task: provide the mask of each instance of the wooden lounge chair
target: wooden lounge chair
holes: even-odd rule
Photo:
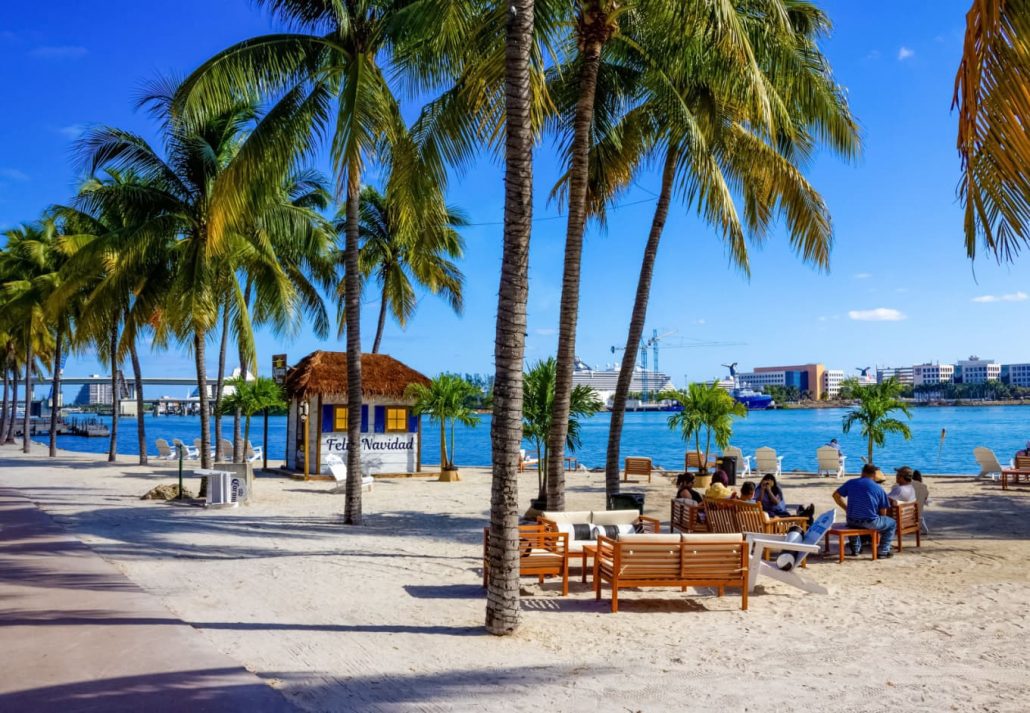
[[[895,519],[897,526],[895,535],[898,552],[903,549],[903,536],[907,534],[914,534],[916,538],[916,546],[921,547],[920,509],[917,501],[895,503],[891,509],[891,516]]]
[[[732,446],[728,446],[723,452],[723,457],[732,457],[736,458],[737,468],[737,473],[740,477],[745,478],[749,477],[752,473],[751,462],[752,456],[745,456],[740,448]]]
[[[170,448],[168,442],[162,438],[157,438],[155,443],[158,453],[157,458],[163,460],[174,460],[178,458],[178,454]]]
[[[783,456],[777,456],[776,451],[769,447],[760,447],[755,452],[756,470],[758,475],[763,476],[767,474],[771,474],[778,478],[782,476],[782,466]]]
[[[524,472],[527,467],[534,466],[539,467],[539,459],[533,458],[530,457],[525,449],[520,449],[519,472]]]
[[[624,475],[623,482],[629,482],[630,475],[637,476],[646,476],[650,484],[652,477],[652,460],[647,457],[626,457],[625,462]]]
[[[800,541],[787,541],[787,534],[758,534],[750,533],[745,536],[750,549],[749,576],[749,590],[753,591],[759,577],[763,575],[811,593],[825,594],[829,591],[823,586],[805,579],[800,574],[799,569],[803,567],[808,555],[819,552],[821,548],[821,541],[834,522],[835,510],[829,510],[815,519],[810,529]],[[778,553],[775,559],[768,556],[773,553]],[[773,561],[765,561],[767,557]]]
[[[837,449],[831,446],[823,446],[817,449],[817,473],[820,475],[832,475],[838,478],[845,476],[845,464],[846,456],[841,455]]]
[[[699,504],[689,498],[672,498],[671,503],[670,528],[672,532],[688,533],[695,532],[708,532],[708,528],[704,518],[704,509],[703,504]]]
[[[736,500],[726,501],[733,506],[733,514],[736,519],[737,531],[745,533],[785,534],[793,527],[799,527],[803,530],[807,529],[808,523],[808,517],[771,517],[764,511],[759,503]]]
[[[991,449],[982,446],[974,448],[973,453],[980,469],[977,477],[993,476],[991,480],[997,480],[1005,468],[999,461],[997,457]]]
[[[519,527],[520,576],[536,575],[542,585],[545,576],[558,575],[562,576],[562,596],[567,596],[569,564],[567,555],[568,533],[551,531],[542,525],[524,525]],[[483,574],[483,588],[489,587],[489,564],[490,529],[484,527]]]
[[[720,597],[727,586],[741,589],[741,610],[747,610],[748,551],[742,535],[687,534],[683,535],[628,535],[615,540],[602,536],[598,538],[594,567],[595,599],[600,600],[603,582],[608,582],[611,589],[611,613],[618,613],[618,593],[620,588],[673,587],[715,587]]]

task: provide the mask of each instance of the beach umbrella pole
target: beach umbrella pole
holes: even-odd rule
[[[178,482],[179,486],[178,499],[183,500],[183,447],[178,447]]]

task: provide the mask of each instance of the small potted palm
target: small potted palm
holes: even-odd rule
[[[472,428],[480,422],[480,415],[470,406],[481,394],[476,387],[457,375],[447,374],[440,374],[427,385],[419,384],[412,384],[408,387],[407,396],[414,400],[413,413],[420,415],[428,415],[431,421],[439,424],[440,428],[441,473],[439,480],[446,482],[460,481],[460,475],[454,461],[455,449],[455,424],[459,423]],[[448,425],[450,445],[449,451],[447,445]]]
[[[729,445],[733,427],[733,418],[747,416],[747,408],[734,399],[727,391],[716,384],[691,383],[686,390],[678,390],[665,393],[662,397],[679,402],[684,409],[668,418],[669,429],[679,431],[684,441],[688,443],[693,439],[695,450],[701,455],[696,486],[703,489],[711,485],[707,467],[713,439],[717,448],[724,449]],[[700,449],[702,436],[704,437],[704,450]]]

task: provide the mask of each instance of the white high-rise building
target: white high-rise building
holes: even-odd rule
[[[952,382],[955,371],[955,367],[949,364],[931,363],[912,366],[913,376],[913,386],[932,385]]]
[[[829,398],[834,398],[839,395],[841,382],[845,379],[845,374],[843,370],[832,369],[828,369],[823,372],[822,379],[822,391]]]
[[[955,371],[955,381],[964,384],[981,384],[999,379],[1001,375],[1001,364],[989,359],[981,359],[975,355],[966,360],[960,360]]]

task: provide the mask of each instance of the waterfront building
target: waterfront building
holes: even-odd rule
[[[284,384],[288,403],[286,460],[288,469],[302,471],[307,458],[311,474],[330,474],[328,455],[335,455],[346,461],[348,428],[346,352],[317,351],[305,357],[287,372]],[[421,418],[410,410],[413,402],[406,394],[409,384],[430,384],[428,378],[388,355],[380,354],[361,354],[363,404],[361,408],[361,433],[362,467],[367,474],[407,474],[421,471]]]
[[[876,371],[876,383],[882,383],[892,377],[897,379],[901,384],[913,385],[914,381],[914,367],[878,367]]]
[[[824,383],[824,374],[826,370],[823,364],[809,364],[786,366],[756,367],[753,372],[736,374],[741,386],[745,385],[755,390],[762,390],[768,386],[796,387],[801,392],[809,391],[814,399],[820,399],[825,390]]]
[[[927,363],[913,366],[913,386],[932,385],[946,383],[951,383],[954,377],[955,367],[949,364],[931,363]]]
[[[843,370],[831,369],[826,369],[823,373],[822,393],[828,398],[834,398],[839,395],[841,382],[845,379],[845,373]]]
[[[954,383],[973,384],[981,384],[1001,379],[1001,364],[989,359],[981,359],[975,355],[966,360],[959,360],[955,368],[954,377]]]
[[[1001,381],[1010,385],[1026,388],[1030,388],[1030,363],[1019,363],[1002,365],[999,377]]]

